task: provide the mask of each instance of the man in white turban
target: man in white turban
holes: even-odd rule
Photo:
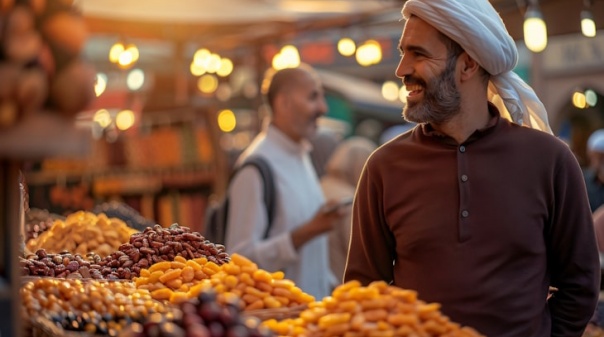
[[[365,285],[378,279],[417,291],[422,300],[441,303],[441,311],[455,322],[468,326],[489,337],[581,336],[598,302],[600,270],[592,219],[581,169],[569,147],[551,134],[545,111],[532,89],[511,71],[517,62],[517,51],[498,14],[487,0],[407,0],[402,12],[406,22],[400,42],[401,60],[396,71],[409,92],[403,116],[418,125],[383,145],[368,159],[358,184],[353,207],[352,232],[344,281],[358,280]],[[549,286],[560,289],[548,300]]]

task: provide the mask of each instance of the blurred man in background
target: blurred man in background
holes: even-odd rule
[[[332,229],[343,215],[337,208],[329,212],[325,211],[331,204],[326,202],[309,155],[310,148],[309,139],[317,131],[317,119],[327,113],[327,107],[321,82],[313,69],[306,65],[295,68],[289,68],[268,74],[262,87],[272,111],[270,123],[252,142],[237,161],[241,163],[251,156],[262,156],[272,169],[276,191],[276,208],[268,238],[263,237],[267,225],[267,211],[263,202],[261,176],[255,168],[247,166],[234,176],[228,190],[230,201],[225,245],[229,252],[241,254],[253,260],[260,267],[269,271],[283,270],[287,279],[293,280],[296,285],[319,300],[330,294],[337,281],[330,270],[326,233]]]

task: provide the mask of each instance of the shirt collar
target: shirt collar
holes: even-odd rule
[[[501,118],[499,111],[491,102],[488,102],[488,109],[490,118],[487,124],[484,128],[475,130],[470,136],[464,143],[469,143],[491,132],[499,122]],[[446,141],[449,142],[449,141],[456,145],[456,142],[450,137],[434,129],[432,125],[428,123],[422,123],[421,128],[422,132],[425,136],[441,138]]]

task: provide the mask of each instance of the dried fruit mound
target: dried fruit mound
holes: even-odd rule
[[[119,250],[109,255],[100,262],[102,275],[109,279],[130,279],[139,276],[141,270],[149,267],[153,264],[164,261],[174,261],[176,256],[181,256],[188,260],[204,257],[218,265],[222,265],[230,260],[229,255],[225,250],[224,246],[213,243],[207,240],[198,232],[191,232],[190,228],[174,224],[168,228],[164,228],[159,225],[148,227],[142,232],[131,235],[129,242],[120,246]]]

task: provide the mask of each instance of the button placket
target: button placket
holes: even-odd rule
[[[470,206],[469,201],[470,196],[469,193],[469,187],[468,182],[469,178],[468,171],[468,162],[469,157],[466,155],[467,147],[464,145],[458,145],[458,172],[460,198],[459,211],[459,238],[460,242],[465,242],[471,238],[470,228],[469,209]]]

